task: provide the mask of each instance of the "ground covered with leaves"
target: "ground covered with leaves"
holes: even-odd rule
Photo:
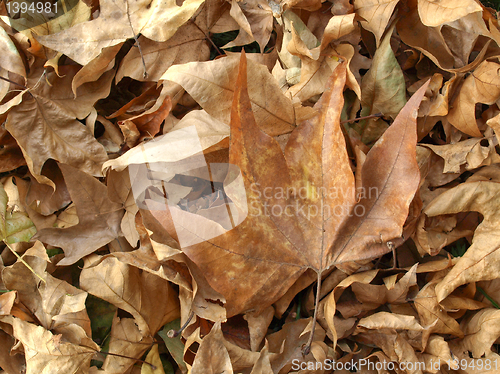
[[[0,2],[0,329],[0,369],[9,374],[70,373],[86,374],[243,373],[249,374],[294,373],[500,373],[500,147],[500,28],[496,11],[474,0],[281,0],[183,0],[72,0],[54,3]]]

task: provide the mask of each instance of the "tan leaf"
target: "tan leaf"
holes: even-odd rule
[[[124,75],[140,81],[158,81],[170,66],[174,65],[187,63],[193,61],[207,61],[210,55],[208,46],[205,40],[205,35],[195,24],[187,24],[180,27],[174,36],[165,42],[156,42],[141,36],[138,39],[146,66],[147,78],[144,77],[144,68],[142,64],[140,51],[137,48],[131,49],[121,62],[116,77],[117,82],[121,81]]]
[[[66,75],[59,79],[55,73],[48,73],[46,78],[34,89],[24,95],[22,103],[11,109],[7,117],[6,128],[13,136],[19,144],[28,162],[28,166],[32,174],[40,183],[51,184],[49,180],[41,175],[41,170],[46,160],[50,158],[68,164],[92,175],[101,176],[100,166],[108,158],[104,149],[91,134],[76,118],[83,118],[87,116],[96,101],[108,95],[111,82],[112,74],[106,74],[98,81],[84,85],[78,91],[79,97],[75,100],[72,93],[70,82],[76,69],[70,68],[66,71],[61,69]]]
[[[25,353],[26,363],[26,374],[31,374],[40,373],[44,371],[51,372],[59,372],[72,373],[80,371],[84,372],[88,370],[90,366],[90,361],[97,349],[62,341],[60,335],[55,335],[41,326],[37,326],[14,317],[12,324],[13,328],[13,334],[23,345]]]
[[[425,349],[428,337],[433,333],[450,334],[460,337],[464,336],[457,321],[446,313],[438,303],[438,300],[436,296],[436,282],[429,282],[424,286],[416,296],[414,300],[414,304],[419,316],[420,323],[425,329],[422,338],[422,345]]]
[[[235,87],[233,83],[237,80],[239,56],[233,56],[206,62],[193,62],[181,65],[175,65],[168,69],[161,79],[174,81],[182,86],[209,114],[225,124],[230,124],[231,107]],[[249,61],[249,75],[253,77],[249,82],[249,89],[252,105],[257,121],[265,132],[272,136],[290,132],[294,127],[294,115],[292,103],[281,91],[277,83],[267,69],[262,65]]]
[[[244,2],[238,2],[234,0],[231,3],[231,9],[230,14],[240,26],[240,31],[236,39],[222,47],[225,48],[248,44],[255,40],[259,44],[261,52],[263,52],[270,38],[273,27],[273,13],[270,7],[266,1],[258,0],[251,0]]]
[[[163,369],[163,365],[159,355],[158,344],[155,344],[148,353],[146,357],[145,363],[143,363],[141,370],[141,374],[165,374]]]
[[[423,24],[430,27],[435,27],[445,23],[454,21],[471,13],[478,12],[482,12],[482,8],[478,3],[473,0],[442,0],[438,2],[427,0],[418,0],[418,11]]]
[[[0,52],[2,56],[2,61],[0,66],[5,69],[9,71],[13,72],[21,76],[26,77],[26,73],[22,59],[19,52],[7,33],[3,28],[0,28]]]
[[[446,298],[454,289],[463,284],[475,281],[497,279],[497,270],[500,254],[497,250],[500,244],[495,233],[498,227],[497,200],[500,186],[497,182],[483,181],[477,182],[463,183],[445,192],[432,201],[424,211],[426,215],[430,217],[442,214],[455,214],[461,212],[476,211],[482,214],[484,218],[475,231],[472,244],[465,254],[436,287],[436,294],[439,302]]]
[[[475,169],[481,166],[499,162],[498,156],[495,150],[495,144],[486,138],[472,138],[454,144],[436,145],[423,145],[433,150],[438,155],[444,159],[445,163],[443,173],[460,173],[460,166],[465,165],[467,171],[468,170]],[[487,146],[482,144],[487,143]]]
[[[424,329],[417,321],[414,316],[408,316],[396,314],[395,313],[379,312],[367,317],[360,319],[357,326],[369,329],[382,329],[386,328],[398,330],[404,330],[421,331]]]
[[[500,315],[500,310],[492,308],[487,308],[479,311],[472,316],[472,318],[464,320],[462,326],[465,335],[458,345],[463,352],[471,352],[474,358],[480,358],[491,351],[492,346],[496,340],[500,335],[500,331],[497,322]]]
[[[120,223],[124,212],[122,205],[111,201],[107,196],[106,186],[91,176],[72,167],[64,164],[59,164],[69,192],[76,206],[79,221],[77,225],[65,229],[51,228],[41,229],[35,237],[46,243],[61,247],[65,252],[65,258],[60,261],[58,265],[70,265],[108,243],[117,237],[120,232]]]
[[[484,61],[471,75],[466,78],[462,86],[458,95],[452,103],[452,108],[447,117],[451,124],[461,131],[471,136],[477,137],[481,137],[481,133],[478,128],[475,116],[475,107],[477,103],[492,104],[500,97],[500,79],[498,72],[500,65],[494,62]]]
[[[195,357],[191,370],[191,374],[220,373],[232,374],[233,371],[228,352],[224,345],[220,322],[216,322],[208,335],[204,337]]]
[[[400,0],[356,0],[354,3],[354,9],[356,13],[364,19],[361,23],[363,27],[370,31],[374,34],[378,46],[381,38],[386,28],[394,10],[399,1]]]
[[[187,0],[181,6],[177,6],[175,0],[170,0],[166,3],[159,1],[150,2],[141,0],[137,2],[127,2],[115,3],[111,1],[103,1],[100,5],[100,13],[97,19],[81,23],[59,33],[45,36],[38,36],[37,40],[45,46],[63,53],[82,65],[86,65],[100,54],[102,49],[119,44],[139,33],[150,39],[162,42],[166,41],[172,37],[180,26],[186,22],[205,0]]]
[[[152,337],[164,324],[179,317],[177,296],[167,281],[159,277],[123,263],[113,256],[101,258],[94,256],[87,260],[84,268],[81,273],[80,282],[81,287],[90,293],[128,312],[133,316],[141,334]],[[153,298],[150,294],[151,290],[155,290]]]

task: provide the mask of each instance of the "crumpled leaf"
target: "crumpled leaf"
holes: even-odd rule
[[[458,344],[459,348],[464,352],[468,351],[472,354],[474,358],[480,358],[491,351],[491,348],[495,341],[500,335],[498,320],[500,314],[500,310],[492,308],[487,308],[479,311],[472,316],[472,318],[465,320],[463,324],[463,329],[465,336]]]
[[[0,182],[0,240],[2,240],[9,244],[20,242],[26,242],[30,240],[32,236],[37,232],[33,222],[31,220],[26,214],[16,211],[7,211],[8,196],[4,189],[3,185]]]
[[[158,349],[158,344],[155,344],[148,353],[146,359],[141,368],[141,374],[165,374],[163,367],[162,361],[161,361]]]
[[[418,0],[418,11],[423,24],[430,27],[435,27],[445,23],[452,22],[471,13],[477,12],[481,12],[482,10],[481,6],[473,0],[443,0],[439,1],[425,0]]]
[[[63,53],[81,65],[85,65],[98,56],[103,48],[112,46],[121,43],[139,33],[151,40],[162,42],[166,41],[175,34],[176,30],[188,20],[205,0],[185,0],[181,6],[177,6],[174,0],[166,2],[156,1],[152,2],[144,0],[133,2],[124,1],[116,2],[109,0],[100,2],[100,14],[96,19],[75,25],[71,28],[55,34],[37,37],[37,40],[45,46]]]
[[[177,297],[168,282],[158,276],[142,271],[135,267],[123,263],[113,256],[102,258],[94,256],[87,261],[80,277],[80,286],[88,292],[126,311],[132,315],[142,335],[151,337],[166,323],[179,317]],[[151,290],[155,290],[154,297],[150,295]]]
[[[399,0],[356,0],[354,3],[354,9],[364,20],[361,21],[362,26],[374,34],[378,45],[393,12]]]
[[[484,61],[471,75],[466,78],[461,88],[459,93],[453,102],[452,107],[447,118],[451,124],[461,131],[473,137],[481,137],[481,133],[478,129],[475,114],[475,107],[477,103],[492,104],[500,98],[500,78],[498,74],[500,64],[494,62]]]
[[[476,211],[482,214],[484,218],[475,231],[472,244],[464,255],[436,287],[436,295],[439,302],[445,299],[454,289],[463,284],[483,280],[489,280],[497,278],[497,269],[500,259],[498,249],[500,242],[496,234],[498,225],[497,202],[497,197],[500,192],[498,183],[487,181],[477,181],[461,184],[444,192],[431,202],[423,212],[430,217],[442,214],[454,214],[467,211]]]
[[[102,76],[100,80],[82,86],[78,91],[79,97],[75,100],[69,83],[76,70],[71,68],[66,71],[61,69],[67,75],[59,79],[55,73],[48,73],[46,78],[35,88],[24,94],[22,103],[11,109],[7,117],[6,128],[16,140],[20,146],[26,159],[32,175],[41,183],[52,185],[49,179],[41,175],[43,164],[50,158],[70,165],[92,175],[101,176],[101,164],[109,158],[104,149],[91,134],[77,119],[86,117],[90,112],[91,108],[96,101],[108,95],[112,77],[109,73]]]
[[[394,118],[406,104],[406,91],[405,80],[401,69],[391,48],[390,41],[394,28],[394,24],[387,32],[381,42],[379,47],[376,52],[372,62],[372,66],[363,78],[361,87],[363,108],[362,115],[368,115],[376,113],[381,113],[386,116],[390,116]]]
[[[31,323],[23,321],[17,318],[13,318],[12,323],[14,337],[20,341],[24,348],[26,360],[26,374],[32,374],[44,372],[61,373],[74,373],[79,371],[83,372],[88,371],[90,365],[90,361],[96,352],[96,348],[92,348],[67,342],[61,340],[61,335],[55,335],[41,326],[37,326]]]
[[[71,197],[76,206],[79,221],[77,225],[62,229],[56,228],[46,228],[39,231],[36,238],[46,243],[61,247],[65,253],[65,258],[60,261],[58,265],[68,265],[72,264],[110,242],[120,234],[120,224],[124,211],[122,205],[111,201],[107,196],[106,186],[87,174],[68,165],[59,164]]]
[[[181,85],[209,114],[225,124],[229,125],[232,101],[234,94],[234,86],[238,73],[238,56],[230,56],[221,59],[205,62],[194,62],[170,67],[161,79],[173,81]],[[278,135],[289,132],[294,128],[294,113],[291,101],[286,97],[265,67],[250,60],[249,67],[252,78],[249,82],[249,92],[251,96],[252,108],[254,110],[257,122],[261,125],[263,130],[270,135]]]
[[[225,346],[224,345],[220,322],[216,322],[208,335],[204,337],[196,355],[190,372],[193,374],[204,374],[208,372],[233,374],[233,371],[229,355]]]

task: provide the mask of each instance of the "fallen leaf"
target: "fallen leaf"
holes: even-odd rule
[[[500,65],[494,62],[484,61],[471,75],[466,78],[458,94],[452,104],[452,108],[447,117],[451,124],[461,131],[471,136],[477,137],[481,137],[481,133],[478,128],[475,116],[475,107],[477,103],[493,104],[500,96],[500,79],[498,76],[498,72]]]
[[[452,0],[444,0],[437,2],[429,0],[418,0],[418,12],[423,24],[430,27],[436,27],[442,24],[454,21],[471,13],[477,12],[481,12],[482,10],[481,6],[473,0],[462,0],[458,1]]]
[[[58,265],[68,265],[72,264],[110,242],[120,234],[120,224],[123,214],[123,209],[122,205],[111,201],[107,196],[106,186],[87,174],[63,163],[58,165],[61,170],[70,195],[76,206],[79,221],[77,225],[65,229],[53,228],[46,228],[39,231],[36,238],[44,242],[61,247],[65,252],[65,258],[60,261]]]
[[[220,322],[216,322],[208,335],[204,337],[197,353],[190,372],[193,374],[203,374],[208,372],[215,373],[223,373],[232,374],[233,372],[232,366],[230,360],[229,355],[224,345]]]
[[[230,124],[231,109],[235,86],[234,85],[238,75],[238,63],[239,59],[237,55],[212,61],[204,62],[193,62],[181,65],[175,65],[169,68],[160,79],[173,81],[179,84],[213,117],[226,124]],[[252,78],[249,82],[249,90],[251,97],[252,106],[254,110],[257,122],[261,125],[263,130],[270,135],[277,135],[289,132],[295,127],[292,102],[283,94],[269,72],[265,67],[250,60],[249,65]]]
[[[364,20],[361,21],[362,26],[374,34],[377,44],[378,45],[391,17],[394,10],[399,1],[399,0],[359,0],[354,2],[354,11],[361,16]]]
[[[188,20],[204,1],[202,0],[187,0],[180,7],[172,0],[165,4],[158,1],[151,3],[146,1],[115,3],[111,1],[103,1],[100,5],[100,14],[96,19],[78,24],[71,28],[55,34],[37,36],[37,40],[45,46],[52,49],[63,53],[82,65],[86,65],[100,54],[103,48],[113,46],[123,42],[127,39],[134,38],[135,33],[140,33],[147,38],[161,42],[166,41],[175,34],[176,30]]]
[[[98,100],[108,95],[112,74],[105,74],[101,80],[84,85],[79,89],[79,98],[75,100],[70,87],[71,75],[75,73],[75,69],[69,69],[65,78],[58,78],[55,73],[48,73],[48,77],[38,87],[23,95],[23,102],[10,110],[7,119],[6,128],[16,140],[28,161],[28,166],[32,174],[40,183],[51,184],[50,180],[41,175],[42,166],[49,158],[66,163],[92,175],[101,176],[100,166],[108,158],[103,148],[90,133],[77,119],[88,115],[93,104]]]

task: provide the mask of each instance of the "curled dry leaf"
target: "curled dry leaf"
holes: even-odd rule
[[[238,75],[238,56],[236,55],[212,61],[204,62],[194,62],[181,65],[174,65],[168,69],[161,79],[173,81],[179,84],[213,117],[226,124],[230,124],[232,102],[235,90],[235,85]],[[250,98],[257,122],[268,135],[278,135],[289,132],[295,127],[293,106],[290,99],[285,96],[272,76],[265,67],[250,60],[249,65],[249,74],[253,77],[249,82]]]
[[[431,202],[423,212],[429,217],[445,214],[456,214],[460,212],[476,211],[482,214],[484,218],[475,231],[472,244],[464,255],[436,287],[436,293],[439,303],[443,300],[460,285],[481,280],[491,280],[498,277],[498,265],[500,260],[498,248],[500,244],[497,233],[498,225],[498,198],[500,185],[496,182],[484,181],[477,181],[461,184],[443,193]]]
[[[58,265],[69,265],[107,244],[119,236],[120,232],[120,223],[124,214],[123,205],[109,200],[106,187],[95,178],[70,166],[63,164],[59,164],[71,197],[76,206],[79,221],[77,225],[65,229],[47,228],[38,231],[36,238],[44,242],[61,247],[65,252],[65,258],[60,261]]]

